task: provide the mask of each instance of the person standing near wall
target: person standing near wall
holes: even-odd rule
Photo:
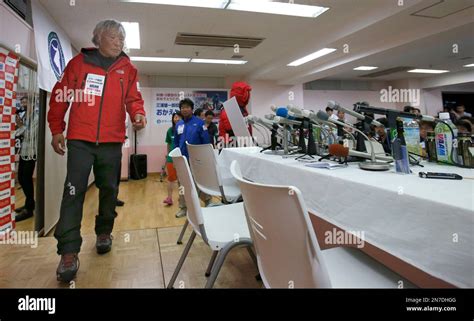
[[[18,174],[18,181],[22,188],[26,198],[24,206],[15,209],[16,214],[15,219],[16,222],[20,222],[32,217],[34,213],[35,206],[33,174],[35,169],[37,149],[35,136],[38,134],[38,118],[33,110],[29,112],[28,97],[22,97],[21,102],[22,111],[17,114],[16,123],[17,126],[16,135],[20,141]]]
[[[78,255],[82,242],[80,231],[83,211],[83,204],[88,185],[88,177],[93,167],[95,178],[95,184],[99,189],[99,212],[96,217],[95,230],[97,236],[96,247],[98,253],[103,254],[111,251],[113,226],[116,215],[115,209],[117,198],[117,180],[122,154],[122,145],[125,135],[125,112],[129,113],[135,130],[142,130],[146,125],[144,102],[138,86],[137,69],[132,65],[128,56],[123,52],[125,36],[125,30],[121,23],[115,20],[105,20],[98,23],[93,32],[92,41],[97,48],[85,48],[68,63],[61,78],[53,88],[48,115],[49,126],[53,137],[51,143],[54,151],[60,155],[65,155],[65,139],[63,135],[66,125],[64,119],[67,110],[71,105],[67,136],[67,176],[65,181],[59,219],[54,235],[58,242],[57,251],[61,258],[56,272],[58,281],[69,282],[75,277],[79,267]],[[64,100],[64,91],[71,92],[75,93],[75,100],[70,99]]]
[[[210,110],[207,110],[205,114],[205,124],[207,128],[211,143],[212,144],[214,148],[215,147],[217,136],[218,138],[218,130],[217,126],[213,121],[213,120],[215,116],[214,112]]]
[[[177,175],[176,170],[173,165],[172,158],[167,155],[166,158],[166,168],[168,179],[168,197],[162,202],[169,206],[173,205],[172,194],[173,189],[173,185],[177,180]],[[172,151],[175,147],[174,138],[176,124],[181,120],[181,115],[178,111],[172,114],[172,126],[168,129],[165,141],[167,144],[168,153]]]
[[[204,121],[193,114],[194,102],[187,98],[180,101],[179,106],[182,119],[176,124],[174,136],[174,143],[175,147],[179,147],[183,156],[187,159],[189,158],[186,142],[196,145],[203,144],[209,144],[210,142],[209,136]],[[187,213],[187,208],[184,197],[181,192],[179,195],[179,210],[176,215],[177,218],[184,217]],[[206,206],[210,203],[211,197],[204,193],[200,193],[201,199],[205,202]]]

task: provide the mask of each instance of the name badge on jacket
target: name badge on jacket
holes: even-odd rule
[[[85,89],[85,93],[89,95],[102,96],[105,80],[105,76],[101,75],[93,74],[88,74],[86,80]]]
[[[177,134],[179,135],[183,134],[184,130],[184,125],[179,125],[177,129]]]

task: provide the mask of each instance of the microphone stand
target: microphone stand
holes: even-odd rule
[[[305,150],[304,154],[296,158],[296,160],[309,156],[310,158],[314,159],[313,155],[316,155],[317,153],[316,143],[315,142],[313,132],[313,125],[311,121],[305,117],[304,124],[305,122],[308,128],[308,142],[307,147],[305,146]],[[305,145],[304,143],[304,132],[303,135],[303,145]],[[300,135],[300,140],[301,138],[301,133]]]
[[[377,171],[385,171],[390,169],[390,165],[388,163],[384,162],[380,162],[376,160],[375,154],[375,150],[373,144],[373,143],[363,132],[358,129],[354,127],[353,127],[359,134],[366,138],[370,145],[371,149],[371,160],[369,161],[363,161],[359,163],[359,167],[364,170]]]
[[[277,138],[278,130],[279,126],[277,124],[273,124],[271,131],[271,145],[261,150],[260,153],[265,152],[263,151],[269,150],[276,151],[278,147],[282,148],[281,144],[278,143]]]

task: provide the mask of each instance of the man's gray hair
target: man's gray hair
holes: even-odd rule
[[[115,30],[120,32],[123,36],[125,39],[126,34],[125,30],[122,24],[118,21],[113,19],[108,19],[110,20],[104,20],[99,22],[94,29],[93,34],[92,42],[93,42],[95,46],[99,46],[101,34],[105,31],[108,30]]]

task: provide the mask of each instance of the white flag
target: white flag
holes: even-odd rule
[[[65,32],[56,24],[49,14],[38,1],[31,1],[35,40],[38,65],[38,84],[40,88],[46,91],[51,92],[54,86],[61,76],[66,65],[72,57],[71,43]]]

